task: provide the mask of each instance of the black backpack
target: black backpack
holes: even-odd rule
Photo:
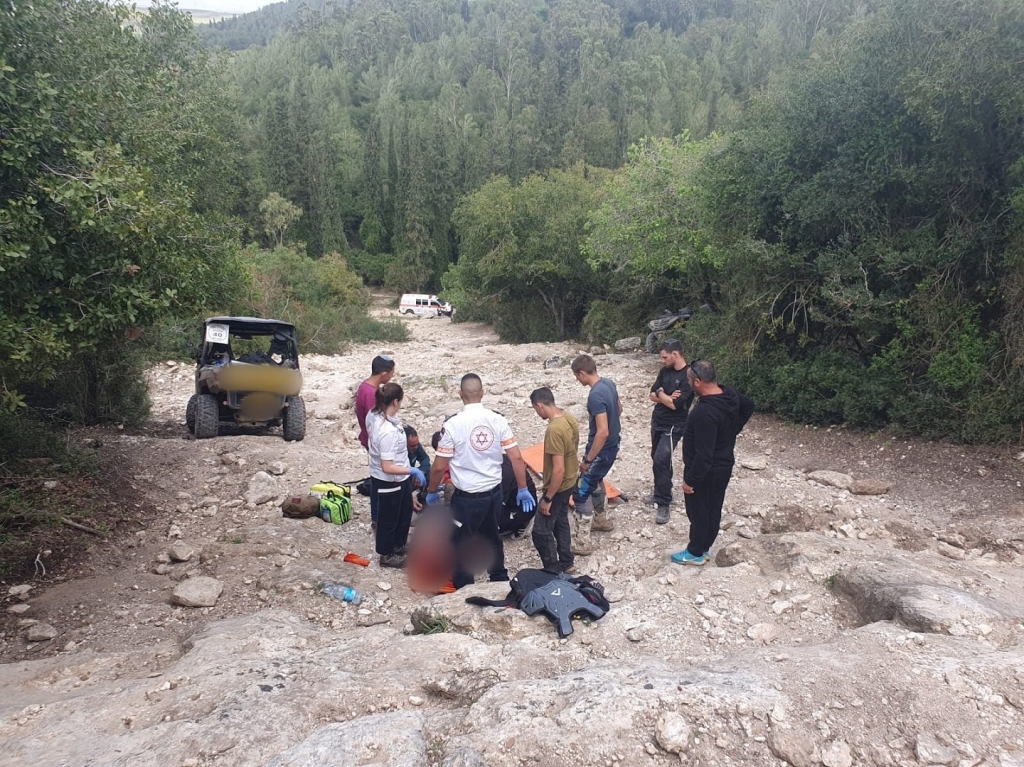
[[[565,638],[573,633],[571,622],[572,617],[582,615],[588,616],[596,620],[604,616],[611,607],[604,593],[604,586],[589,576],[570,577],[541,570],[528,568],[520,570],[510,582],[510,591],[504,600],[491,600],[480,597],[468,597],[465,602],[479,606],[499,606],[520,608],[530,617],[542,612],[555,624],[560,637]]]

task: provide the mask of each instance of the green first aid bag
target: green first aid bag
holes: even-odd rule
[[[326,522],[339,525],[344,524],[351,520],[352,515],[350,498],[343,495],[335,494],[334,490],[328,490],[320,499],[320,517]]]

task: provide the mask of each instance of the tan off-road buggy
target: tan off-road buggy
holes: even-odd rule
[[[198,440],[219,436],[222,423],[258,426],[281,426],[284,439],[290,441],[302,440],[305,435],[305,407],[301,396],[302,376],[299,370],[298,346],[295,328],[292,324],[275,320],[246,317],[212,317],[205,321],[202,331],[202,346],[196,348],[195,393],[190,397],[186,409],[186,424]],[[267,338],[266,349],[250,350],[235,359],[232,344],[254,347],[252,340]]]

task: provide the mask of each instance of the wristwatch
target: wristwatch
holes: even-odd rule
[[[550,497],[546,495],[542,496],[542,501],[547,503],[551,503],[553,499],[553,498]]]

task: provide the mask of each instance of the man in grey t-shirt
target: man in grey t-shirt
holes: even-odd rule
[[[581,355],[573,361],[571,368],[577,381],[591,389],[588,399],[589,432],[583,456],[580,461],[580,482],[574,498],[577,517],[576,535],[572,550],[574,554],[586,556],[594,552],[590,530],[609,531],[615,526],[607,514],[604,479],[613,465],[619,449],[621,405],[615,384],[609,379],[598,376],[595,360],[588,355]]]

